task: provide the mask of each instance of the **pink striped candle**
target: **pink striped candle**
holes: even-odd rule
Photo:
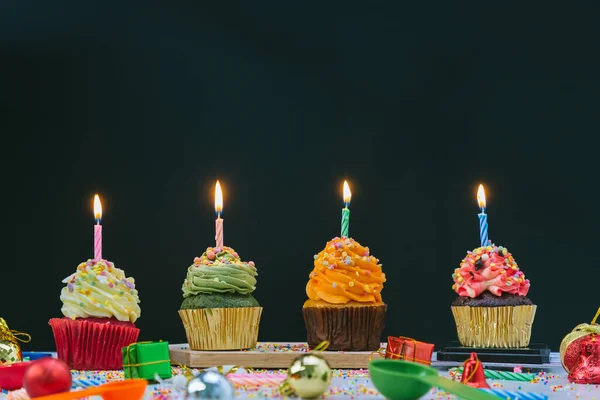
[[[223,246],[223,219],[219,217],[218,217],[215,222],[216,222],[216,234],[215,238],[216,244],[216,248],[222,248]]]
[[[102,216],[102,209],[100,200],[98,195],[96,193],[94,200],[94,213],[96,224],[94,227],[94,260],[99,262],[102,258],[102,225],[100,224]]]
[[[278,386],[287,378],[287,374],[278,374],[260,373],[255,374],[231,374],[227,375],[227,379],[231,381],[235,385],[246,387],[267,386]]]
[[[221,218],[221,214],[223,207],[223,197],[221,187],[219,181],[217,181],[215,191],[215,210],[217,214],[217,218],[215,223],[216,231],[215,239],[216,243],[216,248],[223,248],[223,219]]]

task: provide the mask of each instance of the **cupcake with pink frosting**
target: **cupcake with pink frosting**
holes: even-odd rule
[[[456,323],[459,340],[463,346],[478,347],[518,348],[529,346],[532,325],[535,315],[536,307],[527,296],[531,284],[509,251],[501,246],[490,245],[469,251],[452,275],[454,282],[453,289],[458,295],[451,307]]]

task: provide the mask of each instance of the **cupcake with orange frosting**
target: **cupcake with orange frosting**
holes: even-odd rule
[[[303,311],[307,332],[307,340],[310,347],[316,346],[324,340],[330,341],[329,349],[334,350],[356,351],[377,350],[380,345],[381,335],[385,322],[385,314],[387,306],[382,300],[381,291],[386,280],[378,259],[371,255],[368,247],[363,247],[353,239],[344,237],[340,238],[336,237],[327,244],[324,250],[314,256],[314,267],[306,287],[306,292],[309,299],[304,303]]]
[[[469,251],[452,275],[454,282],[453,289],[458,295],[451,307],[456,323],[459,340],[463,346],[474,347],[488,347],[511,348],[525,347],[529,345],[532,325],[535,315],[536,307],[527,296],[530,286],[530,281],[520,269],[512,254],[505,248],[501,246],[490,245]]]

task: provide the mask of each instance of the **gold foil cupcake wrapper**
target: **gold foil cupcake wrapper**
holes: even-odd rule
[[[455,319],[459,341],[462,346],[471,347],[514,348],[526,347],[530,344],[531,330],[537,306],[525,306],[484,307],[454,306],[450,307]]]
[[[183,323],[188,341],[191,350],[231,350],[248,349],[256,347],[262,307],[244,307],[242,308],[217,308],[180,310],[179,313]]]

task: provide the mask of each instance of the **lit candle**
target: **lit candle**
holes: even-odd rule
[[[102,217],[102,208],[100,200],[98,194],[96,194],[94,200],[94,216],[96,221],[96,225],[94,227],[94,260],[99,262],[102,258],[102,225],[100,224]]]
[[[486,204],[486,200],[485,193],[483,185],[480,184],[478,189],[477,196],[478,203],[481,211],[478,215],[479,219],[480,235],[480,239],[481,247],[484,247],[488,245],[488,229],[487,214],[485,214]]]
[[[344,181],[343,192],[343,198],[345,207],[342,209],[341,230],[341,237],[348,237],[349,233],[349,224],[350,212],[349,207],[351,199],[351,192],[347,181]]]
[[[223,207],[223,197],[221,187],[219,181],[216,182],[215,197],[215,210],[217,214],[216,224],[216,234],[215,238],[216,242],[216,248],[223,248],[223,219],[221,218],[221,214]]]

